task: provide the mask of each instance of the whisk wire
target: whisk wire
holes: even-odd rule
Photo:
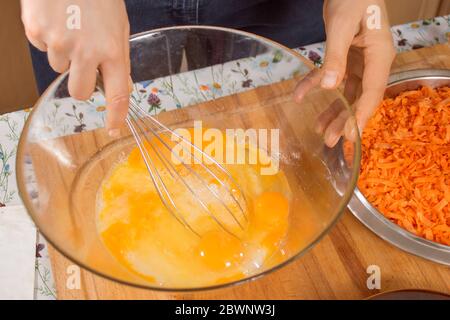
[[[207,212],[210,217],[216,221],[219,225],[223,229],[227,232],[233,235],[233,233],[226,228],[215,216],[207,207],[205,203],[199,198],[199,194],[194,190],[190,187],[184,179],[180,179],[183,184],[197,199],[203,209]],[[169,172],[173,170],[177,174],[178,178],[182,177],[177,173],[175,168],[169,163],[171,170],[166,166],[168,161],[166,157],[160,154],[154,146],[150,139],[147,137],[145,137],[146,140],[161,160]],[[167,195],[170,199],[170,203],[175,207],[177,206],[174,203],[173,199],[165,184],[162,179],[158,179],[162,182],[163,189],[167,191]],[[190,230],[194,229],[189,225],[183,217],[182,220],[186,226],[188,226]],[[141,151],[145,153],[145,157],[149,157],[147,152],[144,147]],[[137,124],[136,120],[133,119],[133,122]],[[168,204],[163,202],[166,206]],[[160,177],[159,173],[157,177]],[[195,232],[197,235],[199,233]]]
[[[164,205],[168,210],[175,218],[176,220],[198,236],[200,236],[190,225],[179,211],[170,194],[166,186],[158,172],[154,172],[152,168],[154,168],[154,163],[145,151],[145,147],[139,134],[136,129],[132,123],[133,119],[127,118],[126,121],[130,129],[142,156],[143,160],[150,175],[151,179],[160,198]],[[164,194],[166,195],[170,203],[173,207],[176,210],[174,211],[167,202]],[[161,190],[157,180],[161,183],[161,188],[163,189],[164,193]]]
[[[146,126],[144,119],[151,119],[152,117],[136,110],[139,106],[132,101],[130,101],[130,110],[134,116],[129,117],[128,125],[133,128],[132,130],[135,134],[139,135],[136,129],[135,125],[139,128],[146,141],[170,173],[175,173],[177,177],[195,198],[204,210],[222,229],[231,235],[236,236],[233,232],[228,229],[211,211],[201,198],[198,192],[194,190],[178,172],[174,167],[169,159],[162,153],[158,149],[149,138],[145,128],[151,131],[152,135],[162,143],[167,148],[171,151],[171,148],[151,126]],[[244,229],[243,225],[226,204],[217,192],[211,188],[199,174],[185,163],[177,154],[173,153],[173,154],[182,165],[185,168],[198,179],[203,186],[220,202],[225,209],[233,218],[240,228]],[[176,208],[174,201],[160,175],[156,172],[158,179],[161,183],[164,190],[171,204]],[[144,158],[151,158],[145,148],[141,146],[139,149]],[[181,214],[180,215],[181,219],[188,228],[193,231],[193,228],[189,225]],[[242,208],[240,204],[231,192],[229,193],[236,202]],[[136,142],[142,145],[142,139],[138,138]],[[209,167],[202,165],[206,170]],[[138,123],[143,122],[144,127]],[[167,207],[167,202],[163,202]],[[246,217],[244,212],[242,212],[244,217]],[[155,187],[159,188],[156,184]],[[149,163],[151,166],[153,163]],[[211,174],[213,172],[209,170]],[[153,183],[155,183],[152,178]],[[198,233],[194,231],[197,235]]]
[[[181,164],[192,174],[197,178],[200,182],[220,203],[241,229],[244,229],[243,225],[217,192],[210,187],[200,175],[183,161],[161,137],[161,133],[169,133],[173,136],[182,141],[181,147],[186,151],[190,152],[192,148],[211,162],[212,166],[220,171],[232,182],[236,189],[231,190],[227,184],[214,173],[209,166],[203,164],[203,159],[199,159],[193,151],[192,156],[199,162],[200,166],[218,182],[222,188],[226,190],[239,209],[244,220],[248,221],[245,210],[241,203],[237,198],[233,191],[234,190],[239,192],[245,205],[247,201],[244,193],[229,171],[224,167],[215,159],[200,148],[166,126],[146,112],[139,104],[134,95],[131,95],[129,102],[129,111],[126,122],[134,138],[156,191],[162,202],[172,216],[180,223],[196,235],[201,236],[191,225],[186,219],[177,206],[171,193],[150,155],[143,140],[150,146],[173,179],[181,181],[184,185],[195,198],[207,214],[226,232],[235,237],[240,238],[225,226],[208,207],[201,198],[197,191],[192,188],[176,169],[171,162],[158,148],[149,136],[149,131],[164,147],[168,148]],[[101,77],[98,77],[97,88],[104,96],[103,83]],[[189,145],[189,149],[183,144]]]
[[[177,154],[173,153],[179,162],[180,161],[184,168],[188,169],[190,173],[191,173],[199,180],[202,185],[210,191],[213,195],[223,206],[229,214],[233,217],[234,221],[238,224],[241,229],[244,229],[238,218],[237,218],[225,203],[218,193],[208,185],[202,177],[194,170],[187,165]],[[178,172],[175,169],[169,160],[162,154],[162,158],[152,143],[151,145],[152,148],[158,156],[164,163],[164,164],[168,170],[166,163],[168,163],[174,172],[179,176]],[[170,146],[162,139],[160,137],[157,133],[150,128],[153,134],[166,148],[170,149]],[[201,200],[199,194],[192,189],[187,183],[184,179],[181,179],[184,185],[200,200]],[[214,216],[204,203],[205,202],[201,201],[202,206],[211,216]],[[129,108],[134,114],[133,106]],[[145,120],[139,119],[143,122]],[[204,168],[208,168],[206,165]]]
[[[245,195],[239,185],[234,178],[215,158],[204,152],[197,146],[189,141],[185,138],[174,131],[171,130],[152,116],[148,116],[146,112],[135,102],[133,103],[130,101],[133,108],[130,108],[136,115],[136,110],[132,110],[132,109],[136,108],[140,116],[149,120],[158,125],[164,131],[170,132],[173,136],[189,145],[199,152],[210,161],[225,174],[230,181],[237,187],[237,190],[242,197],[245,204],[247,201]],[[243,218],[247,221],[248,219],[246,215],[245,216],[245,211],[241,204],[233,193],[227,185],[207,166],[203,164],[202,160],[197,157],[194,152],[192,155],[194,159],[198,161],[207,172],[212,175],[215,180],[224,188],[229,192],[233,200],[238,206],[242,214]],[[184,151],[192,152],[189,150],[182,144],[181,146]],[[178,160],[181,161],[180,159],[178,156]]]

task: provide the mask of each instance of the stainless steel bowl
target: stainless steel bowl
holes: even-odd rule
[[[450,246],[443,245],[417,236],[393,223],[374,207],[369,202],[357,187],[348,206],[351,212],[367,227],[383,239],[405,251],[435,262],[450,266]],[[393,97],[406,90],[413,90],[423,85],[434,87],[438,87],[446,85],[450,85],[450,70],[438,70],[422,69],[402,72],[391,75],[388,86],[385,93],[386,97]]]

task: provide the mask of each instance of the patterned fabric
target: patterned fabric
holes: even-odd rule
[[[246,59],[189,73],[181,74],[176,77],[168,77],[140,83],[135,86],[134,95],[145,107],[149,113],[154,114],[165,111],[186,106],[218,97],[244,91],[264,83],[275,82],[281,80],[280,75],[285,73],[283,68],[291,68],[293,74],[306,72],[301,68],[292,68],[293,62],[289,56],[285,56],[276,51],[250,59]],[[96,95],[89,101],[85,103],[74,104],[69,100],[61,100],[54,104],[52,112],[41,118],[39,131],[31,134],[42,134],[48,138],[68,133],[89,130],[103,126],[105,114],[105,103],[102,97]],[[21,204],[17,189],[14,166],[18,140],[30,109],[20,111],[0,116],[0,206],[8,205]],[[397,51],[401,52],[446,42],[450,34],[450,15],[393,27],[392,32]],[[36,264],[35,295],[36,299],[56,299],[56,292],[45,240],[42,236],[38,235],[38,242],[36,248]],[[320,43],[297,49],[300,53],[312,61],[318,66],[322,64],[324,53],[324,43]],[[95,116],[89,117],[84,117],[88,113]]]
[[[306,74],[309,69],[291,54],[286,54],[279,50],[275,50],[257,56],[229,62],[174,75],[136,83],[132,95],[139,105],[150,114],[154,115],[162,112],[181,108],[252,89],[269,83],[273,83],[293,77],[298,74]],[[34,115],[35,126],[30,134],[29,139],[33,141],[53,138],[65,135],[104,127],[106,110],[104,97],[99,93],[95,93],[89,101],[75,101],[70,98],[57,99],[51,102],[51,106],[43,109]]]

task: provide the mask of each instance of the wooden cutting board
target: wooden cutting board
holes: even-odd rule
[[[450,294],[450,268],[426,260],[404,252],[389,244],[374,234],[365,227],[347,210],[339,221],[332,229],[315,247],[302,257],[281,269],[266,276],[231,288],[193,293],[166,293],[134,288],[111,281],[81,269],[81,289],[68,289],[67,280],[73,269],[68,267],[74,264],[53,248],[49,248],[57,290],[58,299],[361,299],[380,292],[409,288],[434,290]],[[421,68],[435,68],[450,69],[450,47],[446,45],[439,45],[404,53],[398,55],[392,68],[392,72]],[[379,266],[381,273],[381,290],[369,290],[366,283],[369,276],[366,269],[371,265]]]

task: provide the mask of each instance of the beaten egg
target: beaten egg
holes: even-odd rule
[[[153,168],[157,169],[174,199],[179,213],[192,229],[187,228],[174,213],[168,210],[160,198],[138,148],[134,149],[125,160],[116,164],[102,184],[98,196],[98,231],[106,248],[124,268],[152,283],[167,287],[187,287],[215,285],[244,278],[261,271],[269,259],[280,252],[288,230],[291,193],[285,174],[281,171],[268,175],[261,174],[262,163],[246,164],[223,164],[232,177],[217,173],[220,183],[200,164],[189,165],[196,175],[180,164],[173,164],[176,170],[196,193],[196,198],[179,178],[175,178],[154,153],[154,149],[147,145],[147,150],[153,160]],[[246,142],[244,147],[247,154],[257,153],[267,161],[268,153]],[[213,217],[200,205],[198,199],[204,203]],[[211,194],[211,188],[219,195],[220,200]],[[229,152],[229,147],[225,146],[223,152]],[[206,166],[214,171],[214,166],[210,164]],[[232,148],[242,142],[236,141]],[[224,209],[224,202],[229,211]]]

